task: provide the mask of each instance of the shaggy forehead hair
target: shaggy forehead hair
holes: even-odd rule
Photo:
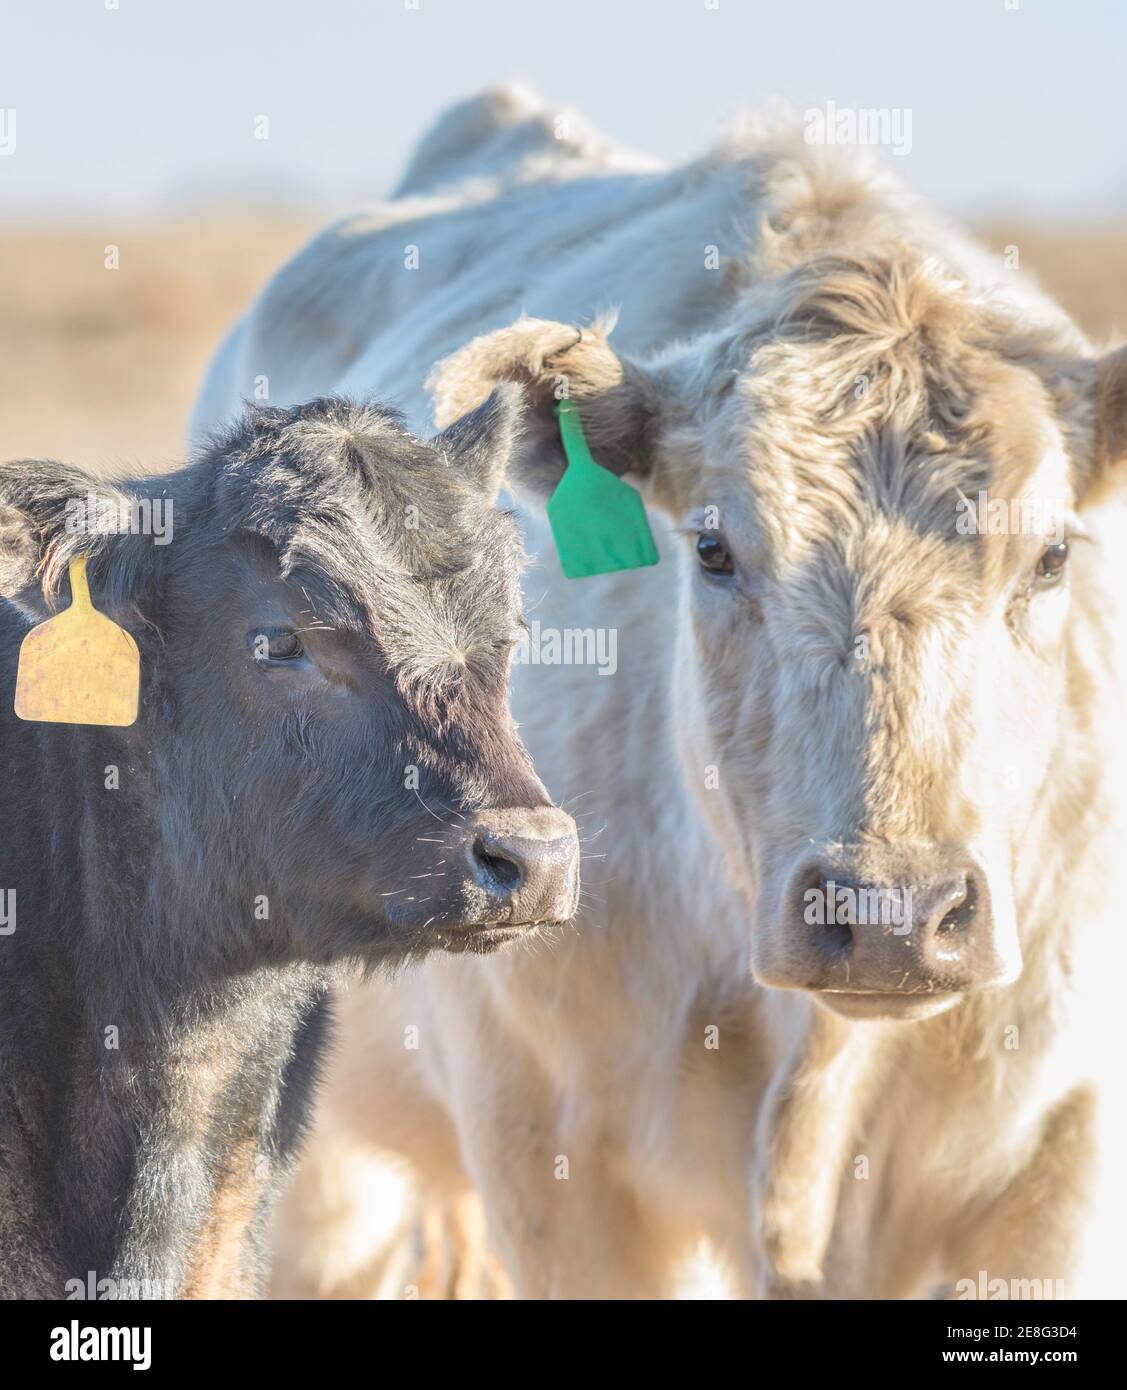
[[[1021,326],[1001,308],[973,295],[937,262],[903,246],[868,255],[817,254],[756,295],[742,305],[743,331],[727,339],[719,378],[734,387],[735,407],[728,413],[733,443],[744,457],[758,502],[757,522],[771,551],[779,558],[871,525],[874,517],[902,518],[915,535],[946,539],[966,550],[967,537],[956,535],[957,502],[988,487],[992,495],[1017,497],[1040,486],[1036,475],[1047,455],[1061,451],[1061,438],[1052,416],[1063,402],[1052,399],[1037,366],[1063,357],[1070,344],[1052,325]],[[1061,503],[1065,478],[1050,472],[1044,485],[1055,486]]]
[[[514,519],[496,509],[484,485],[438,445],[417,441],[395,412],[373,405],[326,397],[290,408],[254,407],[210,447],[201,464],[207,480],[207,512],[220,526],[212,541],[242,529],[266,537],[276,548],[282,575],[299,579],[317,620],[367,638],[375,636],[406,691],[417,697],[456,690],[474,669],[489,679],[506,652],[519,611],[519,575],[523,556]]]
[[[266,535],[277,545],[285,570],[296,566],[304,556],[330,562],[343,537],[367,538],[366,551],[377,545],[384,565],[410,573],[442,574],[459,568],[466,560],[466,543],[493,511],[482,487],[439,448],[418,440],[405,429],[400,415],[383,407],[335,398],[319,398],[291,408],[252,407],[213,446],[206,461],[212,472],[212,495],[229,529],[244,528]],[[485,525],[482,540],[504,533],[503,527]]]

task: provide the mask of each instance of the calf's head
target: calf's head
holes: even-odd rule
[[[602,331],[527,320],[469,345],[435,372],[439,420],[462,411],[502,377],[528,381],[539,407],[513,474],[547,494],[563,468],[551,408],[563,392],[577,400],[595,458],[635,483],[678,527],[679,600],[673,674],[682,769],[723,844],[731,876],[751,909],[753,971],[763,984],[812,991],[824,1005],[850,1017],[924,1018],[975,990],[1014,981],[1022,969],[1022,903],[1031,887],[1036,845],[1075,813],[1076,763],[1096,751],[1076,738],[1075,643],[1090,642],[1099,561],[1079,515],[1109,485],[1127,440],[1127,366],[1122,354],[1093,360],[1065,319],[1032,328],[956,284],[942,269],[904,250],[866,258],[819,256],[740,299],[726,328],[641,365],[616,356]]]
[[[381,960],[430,949],[487,950],[539,923],[570,918],[578,889],[577,837],[572,819],[553,807],[516,734],[507,703],[510,656],[520,630],[520,542],[514,519],[494,507],[503,469],[519,428],[519,388],[508,388],[444,433],[424,444],[381,409],[328,399],[289,409],[253,408],[185,470],[139,485],[105,484],[63,465],[26,462],[0,468],[0,592],[36,619],[48,616],[72,555],[86,553],[93,602],[135,634],[142,656],[142,716],[129,730],[82,730],[73,757],[102,739],[123,768],[146,769],[118,794],[149,797],[147,815],[167,892],[199,896],[258,957]],[[50,737],[46,726],[28,725],[15,736]]]

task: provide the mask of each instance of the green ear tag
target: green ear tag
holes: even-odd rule
[[[564,400],[557,407],[561,438],[568,465],[562,478],[547,504],[547,512],[564,575],[571,580],[657,564],[659,558],[642,499],[638,491],[595,461],[585,440],[578,408],[573,401]]]

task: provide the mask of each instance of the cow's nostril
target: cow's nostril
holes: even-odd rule
[[[524,878],[524,867],[517,859],[506,854],[496,844],[480,837],[475,838],[472,850],[472,861],[478,883],[489,892],[501,896],[518,893]]]
[[[514,922],[565,921],[574,914],[578,889],[578,839],[575,824],[566,814],[551,806],[502,808],[478,813],[472,827],[472,837],[464,852],[477,888],[485,893],[485,902],[476,904],[488,920],[505,920]]]
[[[973,922],[977,905],[977,895],[973,877],[965,879],[953,890],[946,910],[936,929],[936,936],[951,936],[961,931]]]
[[[823,946],[827,955],[831,956],[848,954],[853,945],[854,938],[852,928],[848,926],[836,923],[832,924],[827,923],[823,929]]]
[[[805,921],[813,927],[818,950],[828,960],[847,956],[852,949],[854,937],[852,915],[842,904],[848,901],[849,886],[827,878],[821,866],[816,866],[802,879],[801,902]]]
[[[993,982],[1001,973],[995,946],[990,882],[980,861],[968,852],[945,846],[867,842],[855,845],[829,844],[826,852],[801,859],[763,902],[765,919],[753,941],[753,963],[757,978],[768,984],[815,991],[837,1001],[871,995],[955,995]],[[770,912],[781,899],[781,920],[772,938]],[[878,1017],[879,1013],[849,1012],[851,1005],[841,1010],[851,1017]]]

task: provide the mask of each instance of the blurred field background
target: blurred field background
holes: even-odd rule
[[[105,269],[106,244],[101,230],[30,225],[0,233],[0,357],[3,361],[0,458],[47,455],[91,466],[161,469],[184,457],[187,416],[207,362],[222,334],[274,270],[319,225],[320,217],[228,211],[134,226],[116,234],[120,268]]]
[[[284,211],[232,211],[137,225],[118,234],[120,269],[105,268],[106,247],[97,230],[28,225],[0,235],[0,350],[3,361],[3,407],[0,411],[0,457],[45,456],[98,467],[163,470],[184,457],[186,422],[207,361],[221,337],[274,271],[328,217],[313,208],[306,214]],[[1097,340],[1127,333],[1127,223],[1112,227],[1059,229],[994,225],[977,230],[1001,258],[1003,245],[1019,246],[1022,268],[1032,271]]]
[[[895,172],[940,209],[982,229],[998,254],[1008,244],[1097,338],[1127,329],[1127,86],[1122,79],[1127,7],[1117,0],[949,0],[940,8],[884,0],[784,5],[743,0],[570,0],[565,12],[545,0],[320,0],[160,0],[56,0],[6,9],[0,90],[0,457],[50,454],[88,465],[166,466],[183,455],[186,416],[209,355],[224,331],[278,266],[315,228],[393,187],[415,142],[443,108],[500,80],[522,77],[558,107],[572,105],[612,139],[677,162],[709,148],[739,110],[781,99],[799,111],[826,103],[894,110],[911,122],[911,144],[889,156]],[[103,266],[108,243],[119,247],[120,270]]]
[[[102,230],[30,224],[0,233],[0,358],[3,362],[0,457],[51,456],[98,468],[163,469],[184,457],[187,417],[206,364],[219,339],[276,268],[327,218],[329,213],[226,209],[140,224],[117,233],[120,269],[106,270]],[[977,230],[1000,257],[1004,245],[1018,245],[1023,269],[1031,270],[1098,341],[1127,333],[1127,218],[1121,224],[1063,228],[995,224]]]

